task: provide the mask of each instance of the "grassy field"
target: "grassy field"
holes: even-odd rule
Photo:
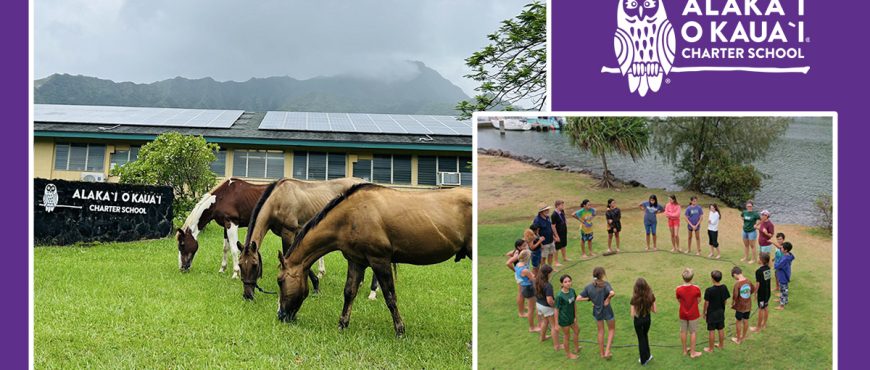
[[[339,253],[327,255],[327,274],[321,281],[321,295],[308,297],[294,324],[279,323],[276,318],[277,296],[258,293],[254,302],[243,301],[241,281],[230,278],[231,273],[219,274],[222,230],[211,224],[201,235],[201,246],[190,273],[183,274],[178,271],[176,246],[173,239],[97,245],[88,247],[40,247],[35,250],[34,358],[36,368],[285,368],[290,367],[317,368],[469,368],[471,364],[471,263],[467,260],[457,263],[450,261],[431,266],[399,265],[397,285],[398,302],[407,330],[404,338],[395,338],[391,317],[379,292],[377,301],[367,300],[370,269],[355,303],[349,329],[340,333],[337,324],[343,302],[346,262]],[[267,290],[276,291],[277,262],[274,255],[280,248],[278,238],[270,234],[264,247],[264,276],[260,283]]]
[[[832,368],[832,240],[800,225],[776,225],[778,232],[784,232],[794,245],[793,281],[790,287],[790,303],[786,311],[771,310],[767,330],[759,334],[751,334],[746,342],[738,346],[729,341],[724,350],[692,359],[681,355],[678,318],[678,303],[674,297],[674,290],[682,281],[680,274],[684,267],[695,268],[695,283],[704,289],[711,285],[709,272],[716,268],[724,273],[723,282],[731,288],[735,282],[730,277],[731,263],[723,260],[739,261],[743,252],[739,229],[742,224],[737,209],[723,209],[719,235],[722,260],[670,253],[670,240],[664,217],[660,215],[658,253],[642,252],[645,245],[641,211],[636,205],[655,192],[661,201],[668,194],[660,189],[633,188],[609,190],[594,188],[595,181],[588,176],[535,168],[510,159],[480,156],[478,162],[478,182],[479,314],[479,368],[557,368],[580,365],[584,368],[623,368],[638,366],[637,340],[629,313],[629,302],[634,282],[638,276],[647,279],[656,294],[659,313],[653,315],[650,337],[654,359],[648,366],[665,369],[699,366],[706,368],[730,368],[742,363],[754,368]],[[601,216],[595,218],[593,247],[599,257],[581,261],[579,241],[579,223],[572,219],[569,224],[568,262],[553,275],[552,282],[565,272],[574,278],[574,287],[578,292],[591,281],[592,268],[603,266],[616,293],[612,303],[617,318],[612,360],[606,361],[598,358],[597,333],[590,302],[582,302],[577,305],[582,349],[578,360],[567,360],[563,352],[555,353],[550,342],[540,343],[536,334],[527,333],[527,319],[517,317],[515,279],[505,265],[505,253],[513,248],[513,242],[531,222],[539,203],[563,199],[567,206],[566,213],[574,213],[583,198],[589,198]],[[630,252],[601,258],[601,252],[606,250],[607,236],[603,214],[607,198],[614,198],[623,212],[622,252]],[[734,332],[734,311],[729,308],[726,313],[726,329],[729,335]],[[699,322],[699,349],[707,343],[706,323]],[[740,263],[746,274],[753,277],[757,266]],[[685,222],[681,222],[681,248],[686,249]],[[701,237],[703,256],[708,254],[707,237],[705,232]],[[685,204],[692,194],[677,193],[678,199]],[[702,196],[699,204],[706,205],[716,200]],[[706,228],[706,217],[701,229]],[[753,311],[752,326],[756,318]]]

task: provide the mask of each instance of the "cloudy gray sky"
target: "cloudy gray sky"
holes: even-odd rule
[[[54,73],[80,74],[119,81],[150,82],[180,76],[191,78],[212,77],[220,81],[229,80],[244,81],[252,77],[289,76],[302,79],[322,75],[351,73],[374,76],[401,77],[410,72],[403,60],[421,60],[472,95],[475,84],[462,76],[468,72],[463,59],[487,44],[486,35],[498,28],[500,21],[517,15],[530,0],[391,0],[315,1],[259,0],[255,1],[205,0],[35,0],[35,78],[42,78]]]

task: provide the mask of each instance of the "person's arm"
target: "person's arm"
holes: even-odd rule
[[[707,320],[707,316],[709,304],[709,303],[710,302],[705,300],[703,311],[703,317],[705,321]]]
[[[554,241],[557,242],[561,241],[560,240],[560,238],[556,229],[556,227],[554,223],[552,225],[551,223],[552,232],[554,237]]]
[[[574,213],[572,213],[571,216],[575,219],[582,222],[582,220],[577,216],[576,212]]]
[[[604,301],[604,306],[610,305],[611,298],[616,295],[615,291],[611,290],[608,295],[606,299]]]
[[[653,313],[657,313],[657,307],[655,302],[653,302],[651,312]]]
[[[555,301],[553,297],[554,296],[548,296],[546,297],[548,304],[552,307],[556,306],[555,305]]]
[[[514,272],[516,271],[515,268],[514,263],[517,259],[517,257],[516,256],[512,256],[507,260],[506,265],[508,269]]]
[[[630,315],[632,318],[636,317],[636,310],[634,305],[630,305]]]
[[[521,276],[524,276],[528,278],[533,282],[536,280],[534,274],[532,274],[530,270],[526,269],[521,274]]]

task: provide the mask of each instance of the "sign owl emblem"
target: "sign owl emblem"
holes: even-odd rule
[[[674,61],[676,46],[676,40],[672,25],[669,21],[663,3],[659,0],[620,0],[618,4],[617,21],[617,28],[614,38],[614,50],[619,66],[620,73],[628,78],[629,89],[633,93],[637,92],[642,97],[646,95],[648,91],[656,92],[660,89],[664,75],[670,73]]]
[[[56,186],[50,183],[46,185],[44,191],[43,200],[43,204],[45,208],[45,211],[50,213],[54,210],[57,205],[58,199],[58,195]]]

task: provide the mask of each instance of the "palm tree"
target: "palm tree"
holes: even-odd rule
[[[628,155],[635,161],[644,155],[649,148],[650,131],[644,118],[640,117],[569,117],[568,122],[564,130],[568,135],[572,145],[583,151],[588,151],[594,156],[600,156],[604,167],[604,171],[599,186],[604,187],[614,187],[614,182],[607,164],[607,154],[613,154]]]

